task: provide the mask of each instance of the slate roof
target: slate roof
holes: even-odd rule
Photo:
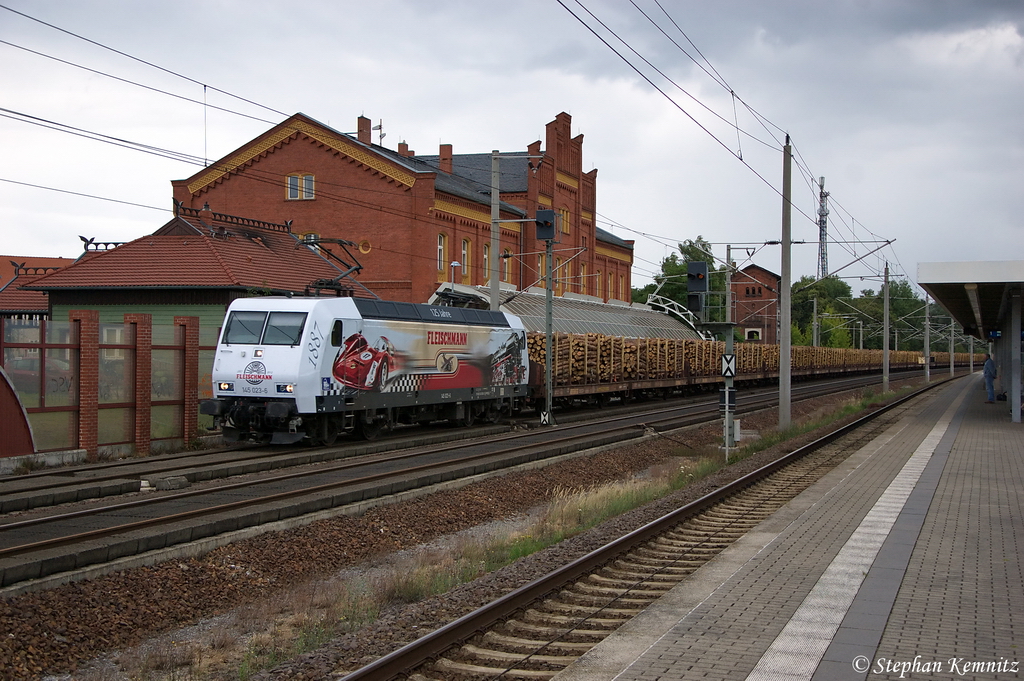
[[[499,187],[501,192],[524,193],[528,190],[529,163],[528,152],[502,152],[502,158],[499,167]],[[453,155],[453,170],[456,175],[461,175],[478,186],[484,187],[484,193],[489,197],[491,165],[491,153],[481,154],[461,154]],[[595,226],[595,235],[598,240],[629,250],[633,250],[633,245],[607,231]],[[420,156],[415,158],[425,162],[436,170],[440,162],[440,156]]]
[[[152,234],[104,251],[92,252],[69,267],[40,277],[29,285],[31,290],[42,291],[81,289],[193,289],[197,288],[238,289],[261,288],[277,293],[302,292],[314,279],[335,279],[342,271],[323,256],[301,244],[286,225],[279,225],[179,207],[179,215]]]

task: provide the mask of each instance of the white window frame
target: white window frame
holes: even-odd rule
[[[307,173],[293,173],[286,176],[286,196],[288,200],[311,200],[315,198],[315,179],[313,174]]]

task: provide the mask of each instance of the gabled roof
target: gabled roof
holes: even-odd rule
[[[185,184],[192,194],[196,194],[245,167],[261,155],[272,151],[274,147],[296,134],[305,135],[331,149],[353,159],[398,184],[410,187],[423,175],[434,176],[434,190],[489,206],[489,175],[486,182],[443,172],[418,157],[408,156],[375,144],[367,144],[346,133],[340,132],[301,113],[296,114],[190,177],[173,184]],[[526,215],[521,209],[503,202],[501,209],[517,215]]]
[[[289,225],[280,225],[180,207],[177,216],[154,233],[108,250],[97,252],[61,270],[42,276],[28,286],[34,291],[118,289],[267,289],[274,293],[301,292],[314,281],[336,278],[342,272],[324,257],[299,241],[291,232]]]

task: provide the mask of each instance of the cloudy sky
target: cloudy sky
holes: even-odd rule
[[[1024,3],[1019,0],[584,0],[431,0],[311,0],[297,4],[248,0],[130,2],[126,0],[0,0],[0,136],[0,254],[75,256],[82,250],[79,235],[123,242],[153,231],[170,217],[171,181],[192,175],[205,158],[218,159],[296,111],[351,133],[360,114],[381,125],[390,149],[403,140],[419,154],[436,154],[440,143],[451,143],[456,153],[524,150],[562,110],[573,116],[573,134],[584,134],[584,170],[598,168],[598,224],[636,243],[635,285],[643,285],[678,241],[703,235],[723,258],[727,242],[761,266],[780,272],[780,247],[763,243],[781,238],[782,140],[791,134],[795,152],[793,238],[809,243],[794,246],[794,278],[816,272],[818,177],[830,193],[830,236],[827,252],[832,272],[893,238],[894,244],[844,269],[855,291],[872,287],[884,261],[914,280],[918,261],[1024,259]]]

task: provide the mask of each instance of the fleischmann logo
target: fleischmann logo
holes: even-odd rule
[[[243,380],[252,385],[257,385],[263,381],[272,379],[272,375],[267,373],[267,369],[262,362],[255,361],[249,363],[241,373],[236,374],[237,379]]]

